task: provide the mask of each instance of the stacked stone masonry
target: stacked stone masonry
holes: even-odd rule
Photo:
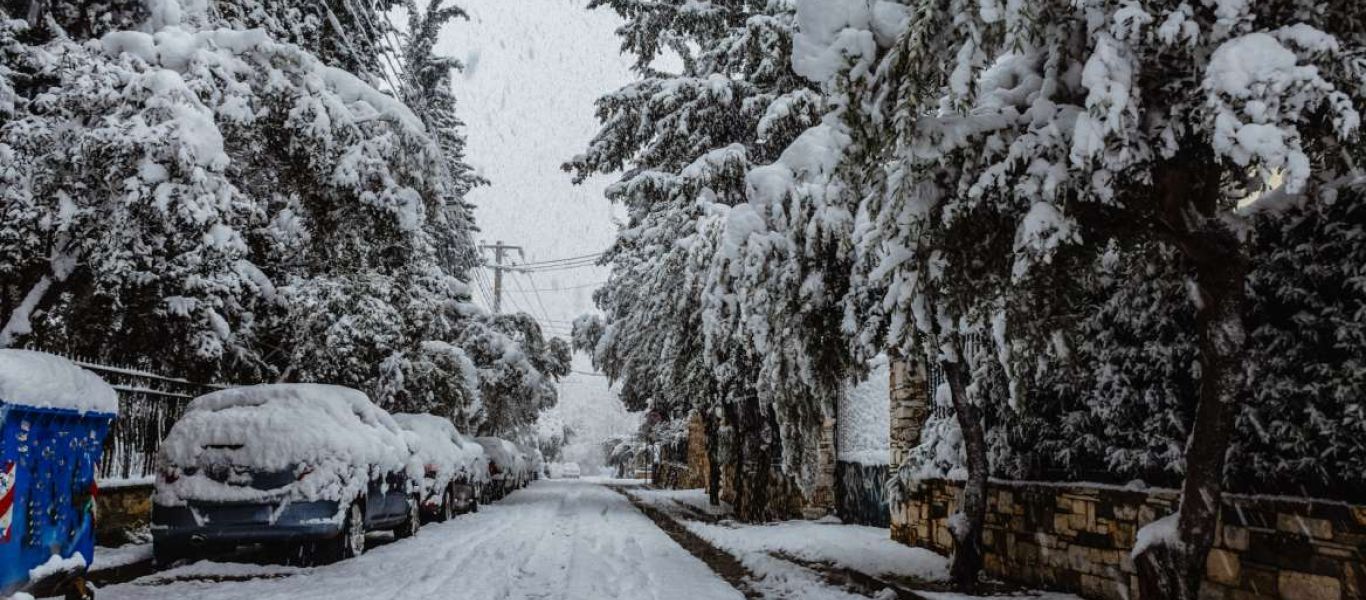
[[[1137,576],[1130,554],[1139,528],[1172,512],[1180,501],[1176,490],[1139,491],[1115,487],[1041,483],[993,482],[990,488],[985,536],[985,569],[991,576],[1027,585],[1072,592],[1096,600],[1137,600]],[[1366,506],[1302,499],[1232,495],[1226,498],[1215,547],[1209,556],[1201,600],[1366,600]],[[947,519],[957,509],[962,483],[927,479],[903,505],[892,506],[892,538],[947,554],[953,550]]]

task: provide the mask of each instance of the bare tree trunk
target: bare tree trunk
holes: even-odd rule
[[[1242,312],[1245,295],[1246,260],[1237,250],[1237,241],[1226,231],[1220,260],[1197,260],[1196,271],[1200,304],[1197,311],[1201,365],[1201,380],[1197,407],[1185,454],[1186,472],[1176,525],[1177,545],[1155,544],[1135,560],[1140,576],[1140,592],[1144,599],[1196,600],[1205,572],[1207,555],[1214,542],[1222,500],[1223,472],[1238,410],[1239,372],[1245,340]]]
[[[1207,148],[1198,145],[1157,171],[1154,177],[1162,210],[1158,218],[1163,231],[1193,265],[1196,275],[1197,325],[1199,338],[1201,373],[1198,403],[1185,454],[1186,474],[1176,521],[1175,541],[1166,535],[1150,536],[1158,540],[1144,548],[1134,559],[1140,582],[1140,596],[1145,599],[1197,600],[1204,575],[1207,556],[1215,537],[1222,500],[1222,477],[1238,410],[1239,375],[1246,335],[1242,314],[1250,262],[1237,235],[1218,216],[1220,192],[1217,170],[1200,168],[1209,163]]]
[[[736,431],[739,456],[737,470],[735,514],[740,521],[761,522],[769,519],[770,487],[772,465],[770,445],[767,439],[767,420],[757,397],[751,394],[738,402],[737,409]]]
[[[949,384],[957,420],[963,435],[966,456],[967,478],[959,513],[951,517],[950,530],[954,538],[955,547],[949,577],[958,587],[975,584],[983,564],[982,536],[984,528],[988,474],[988,463],[984,426],[979,408],[967,398],[967,377],[961,356],[955,361],[941,361],[940,365]]]
[[[705,410],[703,420],[705,429],[706,451],[708,460],[707,491],[709,502],[712,506],[720,506],[721,465],[719,461],[718,444],[718,429],[715,415],[713,410]]]

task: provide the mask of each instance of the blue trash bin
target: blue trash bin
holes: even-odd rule
[[[37,585],[47,586],[60,581],[29,581],[32,570],[45,565],[63,567],[50,574],[53,578],[64,579],[72,575],[68,568],[93,561],[96,478],[103,442],[115,415],[56,408],[41,408],[9,403],[0,398],[0,597]],[[60,564],[47,565],[55,558]]]

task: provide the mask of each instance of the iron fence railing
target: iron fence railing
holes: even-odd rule
[[[155,474],[157,453],[166,434],[193,398],[227,386],[194,382],[184,379],[171,377],[127,366],[105,364],[81,357],[55,353],[98,375],[116,391],[119,397],[119,415],[106,438],[99,471],[99,479],[138,479]]]

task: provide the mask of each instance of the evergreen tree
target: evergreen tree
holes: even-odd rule
[[[954,336],[991,334],[1011,402],[1018,403],[1022,389],[1011,338],[1040,330],[1011,303],[1050,278],[1042,276],[1053,264],[1085,265],[1111,241],[1169,243],[1190,272],[1201,383],[1185,452],[1185,480],[1180,511],[1140,537],[1157,542],[1137,549],[1145,596],[1194,599],[1220,507],[1225,459],[1237,415],[1247,333],[1244,321],[1246,283],[1253,267],[1247,214],[1279,211],[1286,198],[1322,201],[1353,180],[1350,154],[1360,122],[1363,35],[1361,14],[1340,3],[1291,0],[1253,4],[1204,2],[1045,2],[1032,4],[927,0],[909,3],[906,11],[860,11],[863,4],[801,2],[825,36],[827,72],[838,74],[852,97],[845,120],[856,141],[853,167],[870,227],[856,234],[869,286],[856,280],[852,301],[872,316],[873,331],[905,344],[911,323],[937,343],[968,446],[967,508],[985,486],[984,434],[964,395],[980,385],[958,386],[953,370],[978,370]],[[903,31],[886,54],[860,51],[857,39],[875,39],[890,23]],[[979,508],[966,509],[968,525],[955,534],[961,546],[975,543]],[[955,557],[954,576],[962,582],[976,569]],[[1243,208],[1240,199],[1276,187]],[[877,125],[894,127],[892,137],[877,132]]]
[[[717,251],[736,258],[745,239],[728,239],[727,226],[747,213],[731,208],[746,202],[747,176],[756,165],[771,161],[822,112],[819,93],[791,70],[793,7],[781,2],[714,1],[710,2],[603,0],[589,6],[611,8],[628,21],[619,31],[623,51],[634,55],[640,80],[602,98],[598,104],[602,128],[585,153],[565,165],[581,179],[589,174],[630,169],[608,195],[628,208],[629,222],[604,260],[613,267],[613,276],[595,297],[608,318],[600,340],[594,343],[599,368],[623,382],[622,398],[635,408],[649,407],[657,414],[682,416],[694,401],[716,428],[737,432],[721,461],[739,466],[737,511],[743,518],[758,519],[778,514],[768,500],[768,465],[779,455],[800,484],[812,480],[807,440],[834,398],[828,394],[804,403],[782,401],[812,391],[800,386],[812,377],[785,381],[792,375],[810,375],[798,348],[768,356],[770,348],[743,330],[750,315],[731,310],[736,293],[751,293],[751,286],[791,284],[790,272],[780,282],[734,281],[745,271],[718,264]],[[677,74],[661,70],[655,61],[665,53],[678,55],[683,67]]]

